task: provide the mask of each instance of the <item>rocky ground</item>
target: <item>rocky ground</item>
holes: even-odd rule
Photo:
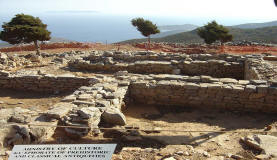
[[[64,135],[64,128],[58,128],[53,137],[42,143],[48,144],[109,143],[116,143],[117,147],[112,159],[115,160],[123,160],[127,159],[138,160],[186,160],[211,159],[209,160],[242,159],[274,159],[274,153],[277,157],[277,119],[276,114],[271,114],[238,112],[222,110],[187,108],[182,109],[161,107],[152,105],[131,104],[126,105],[123,111],[126,117],[127,124],[123,127],[113,126],[104,123],[99,126],[106,127],[112,127],[119,130],[108,130],[100,129],[100,133],[91,132],[86,136],[79,139],[70,138]],[[81,72],[74,70],[70,70],[67,66],[67,62],[74,58],[85,56],[87,54],[86,50],[80,51],[70,51],[73,49],[60,49],[56,50],[52,50],[39,56],[25,52],[1,54],[0,61],[0,69],[19,74],[52,74],[56,75],[69,74],[86,77],[104,75],[99,73]],[[4,109],[20,107],[26,109],[32,110],[47,111],[55,104],[59,102],[72,93],[41,94],[29,92],[21,92],[13,90],[0,89],[0,109]],[[9,151],[4,152],[0,151],[0,160],[8,158]],[[132,46],[121,46],[121,49],[136,49]],[[118,46],[114,46],[108,49],[117,49]],[[113,74],[104,74],[109,78]],[[106,48],[101,46],[103,50]],[[273,61],[272,64],[277,65]]]
[[[82,143],[116,143],[117,147],[112,160],[122,160],[126,159],[143,160],[177,159],[177,160],[190,159],[194,160],[201,159],[253,159],[262,152],[258,149],[254,149],[245,144],[241,138],[260,132],[259,134],[277,136],[277,120],[275,115],[254,113],[247,113],[218,110],[203,110],[188,108],[182,110],[169,108],[160,108],[156,106],[134,105],[129,105],[124,112],[126,116],[127,126],[118,128],[124,130],[114,130],[108,131],[102,130],[101,134],[97,136],[91,134],[81,139],[76,140],[62,136],[61,128],[48,143],[52,144],[61,143],[59,144]],[[268,126],[270,126],[270,131],[266,131]],[[135,128],[141,130],[131,130]]]
[[[64,132],[62,128],[58,129],[53,138],[43,143],[52,144],[105,143],[116,143],[117,147],[112,159],[117,160],[131,159],[138,160],[146,160],[150,159],[155,160],[165,159],[172,160],[176,159],[178,160],[189,159],[193,160],[204,159],[255,159],[262,152],[250,146],[245,143],[241,138],[260,132],[259,135],[270,135],[277,136],[277,120],[275,114],[246,113],[220,110],[203,110],[188,108],[183,109],[161,108],[156,106],[138,105],[129,105],[124,112],[128,124],[124,127],[114,127],[122,130],[102,130],[98,136],[92,133],[80,139],[74,139],[63,136]],[[202,131],[211,131],[209,132],[200,132]],[[268,146],[269,149],[274,146]],[[141,129],[139,130],[131,130],[133,129]]]
[[[13,90],[5,89],[1,89],[0,96],[0,100],[1,108],[12,108],[19,107],[28,109],[29,108],[34,108],[46,111],[47,110],[53,105],[59,102],[66,94],[41,94],[29,92],[25,92]]]

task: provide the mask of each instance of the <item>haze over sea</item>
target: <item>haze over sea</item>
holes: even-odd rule
[[[201,26],[215,19],[219,23],[227,26],[248,23],[256,23],[267,22],[276,20],[276,16],[277,10],[274,4],[273,0],[268,0],[264,1],[260,0],[211,0],[207,1],[203,0],[141,0],[137,1],[127,0],[43,0],[0,0],[0,24],[8,21],[17,14],[23,13],[38,17],[46,24],[48,25],[48,29],[52,32],[52,37],[57,37],[84,42],[106,42],[110,43],[137,38],[142,38],[139,32],[131,25],[130,21],[132,18],[141,17],[148,19],[159,26],[164,25],[174,25],[191,24]]]
[[[125,40],[137,38],[144,38],[131,24],[131,19],[139,16],[117,15],[105,14],[99,13],[92,11],[65,11],[61,12],[57,11],[52,11],[41,14],[32,14],[33,16],[38,17],[46,24],[48,25],[48,29],[52,32],[52,37],[57,37],[75,41],[84,42],[92,42],[113,43]],[[200,26],[205,24],[212,19],[202,18],[177,17],[155,16],[143,16],[144,18],[149,19],[159,26],[162,25],[171,25],[192,24]],[[243,23],[254,22],[265,22],[263,21],[251,21],[251,19],[243,20],[245,19],[217,19],[218,22],[227,25],[234,25]],[[14,15],[8,14],[10,15],[1,15],[0,20],[1,26],[4,22],[8,22]]]

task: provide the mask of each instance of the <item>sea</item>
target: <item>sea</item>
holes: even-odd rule
[[[97,13],[75,12],[49,12],[44,13],[40,13],[32,14],[33,16],[38,17],[46,24],[48,25],[47,29],[51,32],[52,37],[64,38],[64,39],[82,42],[90,42],[113,43],[131,39],[142,38],[144,37],[131,25],[131,19],[138,17],[142,17],[151,21],[159,26],[162,25],[172,25],[191,24],[200,25],[205,24],[208,20],[202,19],[183,17],[151,16],[127,15],[117,15]],[[0,24],[10,21],[14,15],[0,15]]]

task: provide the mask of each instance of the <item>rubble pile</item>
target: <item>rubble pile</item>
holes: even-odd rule
[[[35,65],[31,63],[33,62],[41,62],[39,58],[36,59],[36,61],[33,60],[35,59],[26,59],[25,57],[16,55],[8,55],[4,53],[1,53],[0,51],[0,70],[12,71],[13,70],[24,66],[33,65]]]

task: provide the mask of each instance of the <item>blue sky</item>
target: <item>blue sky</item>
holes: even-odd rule
[[[75,14],[81,13],[92,14],[119,15],[137,16],[160,17],[164,17],[171,18],[169,17],[180,18],[194,19],[216,20],[233,23],[241,23],[242,21],[249,22],[263,22],[277,20],[277,7],[275,7],[272,0],[0,0],[0,15],[5,16],[12,16],[18,13],[35,14],[39,15],[62,12],[74,11]]]

